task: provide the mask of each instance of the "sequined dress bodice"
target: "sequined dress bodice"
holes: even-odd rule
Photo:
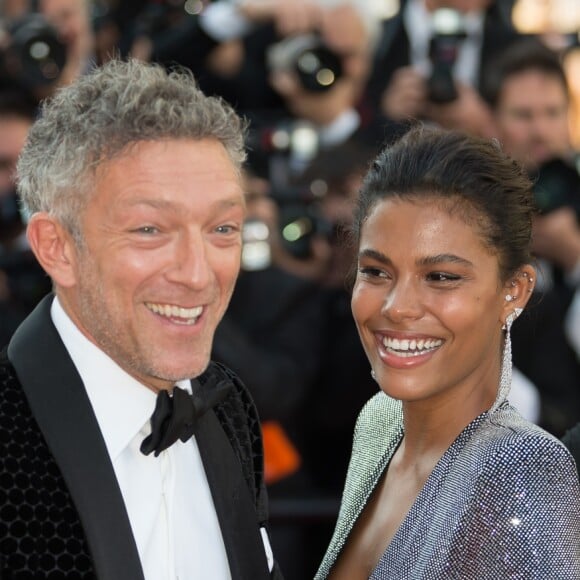
[[[580,580],[580,491],[576,469],[570,454],[555,438],[525,420],[506,402],[493,412],[480,415],[467,426],[441,458],[371,575],[372,580],[458,580],[537,579]],[[403,436],[402,411],[399,403],[379,392],[361,412],[356,429],[352,456],[335,533],[316,578],[326,578],[346,542],[355,523]]]

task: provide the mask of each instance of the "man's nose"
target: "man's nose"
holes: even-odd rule
[[[207,286],[211,280],[212,276],[212,270],[209,259],[208,241],[206,240],[201,232],[182,234],[175,242],[172,263],[167,274],[167,278],[171,281],[183,284],[195,289],[201,289]]]

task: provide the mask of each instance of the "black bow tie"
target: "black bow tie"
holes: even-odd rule
[[[202,384],[198,381],[193,381],[194,391],[191,395],[185,390],[175,386],[171,395],[165,390],[160,391],[157,397],[156,406],[151,418],[151,434],[143,440],[140,449],[143,454],[148,455],[152,452],[157,456],[179,439],[185,443],[195,432],[198,420],[204,413],[223,400],[227,395],[232,386],[227,380],[218,381],[214,376]]]

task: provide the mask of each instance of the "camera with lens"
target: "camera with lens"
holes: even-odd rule
[[[432,70],[427,82],[429,100],[435,103],[445,104],[454,101],[458,95],[454,79],[453,69],[456,62],[461,44],[466,35],[462,15],[459,11],[448,8],[441,8],[433,12],[431,24],[433,31],[429,48],[429,55],[431,62]]]
[[[53,83],[60,75],[66,63],[66,47],[59,37],[57,30],[39,13],[30,13],[23,17],[3,24],[2,33],[6,42],[0,52],[0,73],[4,80],[32,89]]]
[[[580,220],[580,155],[576,154],[572,160],[564,160],[560,158],[554,158],[542,164],[533,176],[534,182],[534,196],[536,204],[540,212],[545,214],[564,206],[571,207],[576,213]]]
[[[268,67],[272,70],[294,71],[304,89],[311,92],[324,92],[332,88],[336,82],[343,74],[342,62],[340,56],[326,46],[318,34],[309,34],[285,38],[269,47],[267,54]]]
[[[242,269],[248,271],[262,270],[270,266],[272,262],[272,256],[270,242],[270,238],[273,234],[279,237],[282,248],[293,257],[300,260],[306,260],[312,256],[312,241],[315,236],[322,236],[330,239],[334,234],[333,225],[325,218],[320,210],[317,197],[308,189],[295,187],[288,187],[282,190],[278,189],[270,191],[270,197],[276,202],[278,218],[278,232],[272,232],[266,223],[254,217],[249,217],[245,222],[242,229],[243,248],[242,253]]]
[[[312,255],[312,241],[315,236],[321,236],[329,239],[333,233],[332,224],[323,216],[320,210],[318,198],[309,189],[288,187],[284,190],[273,191],[272,196],[277,202],[279,209],[279,219],[280,233],[283,247],[294,257],[298,259],[309,259]]]
[[[255,270],[262,269],[270,265],[269,239],[271,235],[279,236],[282,246],[289,254],[298,259],[308,259],[312,254],[312,239],[316,236],[328,237],[332,235],[332,226],[323,216],[319,208],[319,197],[313,188],[296,185],[302,170],[315,157],[319,150],[318,133],[310,123],[303,121],[286,121],[269,128],[251,131],[248,142],[250,161],[253,171],[267,179],[270,187],[269,197],[276,203],[279,228],[278,232],[270,232],[268,226],[261,221],[251,218],[245,223],[243,232],[244,246],[242,258],[242,267],[246,270]]]

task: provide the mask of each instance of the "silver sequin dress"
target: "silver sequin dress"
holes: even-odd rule
[[[538,427],[526,421],[506,402],[497,409],[480,415],[466,427],[439,461],[371,575],[372,580],[516,580],[580,580],[580,487],[574,461],[565,447],[556,439]],[[316,577],[325,579],[345,544],[350,532],[403,436],[402,405],[381,392],[371,399],[360,414],[355,431],[353,451],[346,481],[341,508],[333,537]]]

